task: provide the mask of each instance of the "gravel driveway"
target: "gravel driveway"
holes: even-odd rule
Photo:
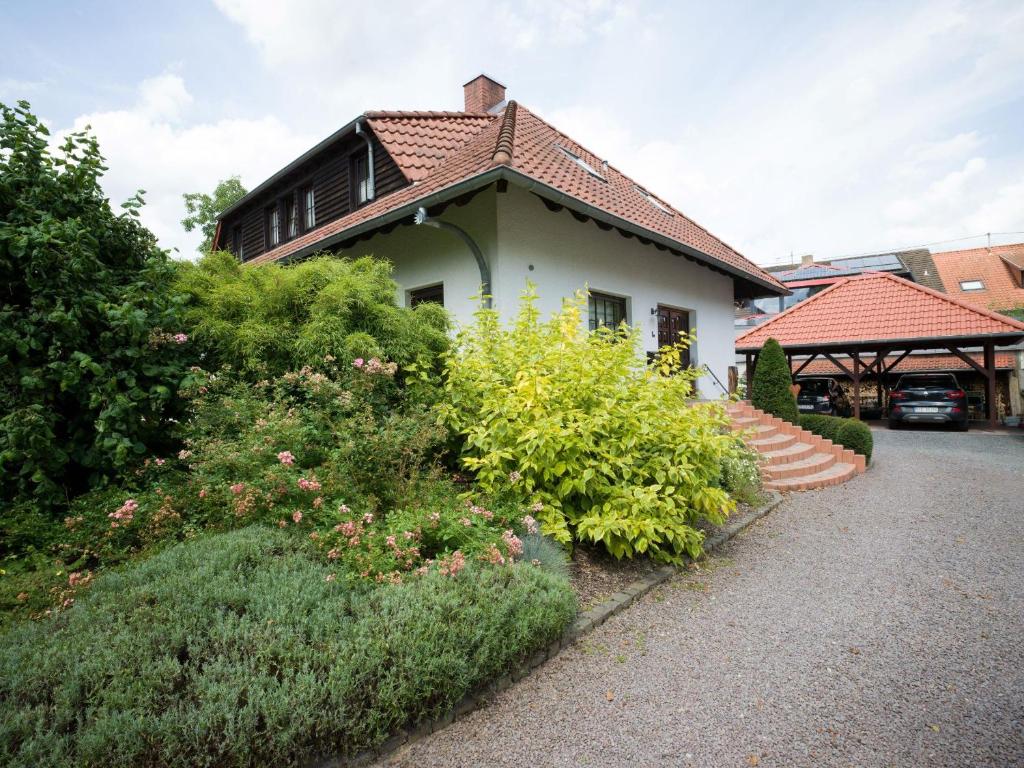
[[[379,766],[983,766],[1024,766],[1024,437],[990,434],[875,430],[876,460],[869,472],[842,486],[790,496],[774,513],[737,537],[702,567],[673,579],[465,719],[380,761]]]

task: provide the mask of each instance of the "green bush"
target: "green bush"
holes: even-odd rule
[[[864,456],[870,462],[873,450],[873,438],[869,427],[858,419],[809,414],[800,416],[798,426]]]
[[[639,353],[640,331],[626,327],[589,333],[580,319],[586,296],[565,303],[561,312],[545,322],[540,319],[531,285],[512,326],[502,325],[495,310],[478,310],[475,324],[462,331],[446,364],[448,398],[442,409],[444,421],[465,438],[462,462],[486,493],[512,495],[533,506],[545,533],[566,544],[575,539],[602,543],[616,558],[644,552],[664,561],[680,562],[683,554],[699,556],[703,535],[696,526],[700,521],[722,522],[734,504],[717,484],[722,460],[738,451],[739,442],[727,429],[728,422],[723,403],[692,403],[694,373],[680,369],[680,345],[664,349],[654,367],[645,367]]]
[[[448,346],[449,319],[442,306],[426,302],[412,310],[396,306],[397,286],[390,277],[391,265],[368,257],[353,261],[329,256],[307,260],[294,265],[267,264],[256,267],[243,266],[228,252],[210,254],[195,264],[185,263],[180,267],[177,286],[189,299],[186,316],[193,338],[206,354],[209,368],[227,364],[252,379],[281,375],[308,366],[319,370],[331,357],[348,365],[353,359],[379,357],[396,363],[403,369],[411,365],[433,366]]]
[[[100,185],[105,166],[95,138],[81,132],[69,135],[57,156],[50,153],[48,132],[22,101],[15,109],[0,104],[0,281],[4,289],[0,301],[0,506],[17,503],[26,515],[45,515],[64,505],[69,497],[102,485],[133,467],[148,450],[158,450],[173,442],[173,418],[177,416],[176,390],[188,374],[188,361],[195,358],[181,324],[180,303],[170,290],[173,267],[151,233],[138,222],[141,196],[132,198],[115,214]]]
[[[800,415],[798,422],[799,426],[821,437],[837,442],[837,434],[840,427],[845,420],[844,418],[820,414],[807,414],[805,415]]]
[[[854,452],[865,456],[867,461],[870,462],[873,450],[873,439],[870,428],[858,419],[846,419],[837,432],[835,441]]]
[[[791,389],[792,379],[789,363],[782,348],[776,340],[770,338],[765,343],[757,359],[751,390],[751,402],[753,406],[787,421],[791,423],[796,423],[799,413],[796,401]]]
[[[471,564],[453,578],[436,572],[405,584],[355,590],[333,576],[330,566],[311,557],[302,541],[268,529],[252,528],[184,543],[126,571],[106,573],[77,605],[47,620],[17,626],[0,637],[0,762],[12,767],[101,765],[162,766],[294,766],[321,754],[351,754],[373,746],[404,724],[440,715],[472,689],[511,670],[520,661],[557,638],[575,614],[575,600],[567,583],[530,564],[496,568]]]

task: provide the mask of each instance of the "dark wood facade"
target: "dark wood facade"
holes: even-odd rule
[[[247,261],[271,249],[268,216],[271,207],[279,210],[280,244],[292,239],[289,235],[290,208],[293,204],[297,217],[294,236],[300,236],[311,230],[306,227],[305,191],[312,187],[315,204],[315,229],[352,211],[358,204],[353,186],[352,174],[360,170],[365,172],[366,142],[353,133],[338,139],[222,219],[217,247],[231,251]],[[377,199],[408,184],[391,157],[374,138],[375,191]]]

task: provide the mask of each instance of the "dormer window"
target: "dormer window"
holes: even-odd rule
[[[294,194],[287,203],[287,231],[289,239],[296,237],[298,233],[298,202]]]
[[[644,189],[638,186],[634,186],[635,190],[653,206],[664,213],[669,215],[673,215],[672,211],[660,201]]]
[[[355,208],[365,204],[369,199],[369,185],[367,155],[363,153],[358,153],[352,156],[351,162],[350,179],[352,203],[352,207]]]
[[[605,177],[579,155],[563,146],[558,145],[558,148],[568,157],[588,173],[598,179],[606,181]]]
[[[966,280],[959,283],[961,291],[975,291],[984,290],[985,287],[983,281],[979,280]]]
[[[306,231],[312,230],[316,225],[316,216],[314,188],[311,184],[303,190],[303,199],[304,227]]]
[[[232,250],[235,255],[240,261],[244,261],[243,231],[241,225],[235,225],[232,230]]]
[[[267,210],[266,215],[266,224],[268,247],[271,248],[276,247],[281,241],[281,219],[279,207],[275,205]]]

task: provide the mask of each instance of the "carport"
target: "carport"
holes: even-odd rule
[[[825,358],[852,380],[854,417],[860,418],[860,385],[864,376],[875,375],[880,403],[882,378],[913,352],[950,352],[985,378],[985,416],[994,427],[997,417],[995,404],[996,348],[1015,344],[1024,339],[1024,322],[965,304],[955,298],[888,273],[866,273],[843,280],[738,336],[735,350],[745,356],[747,381],[752,382],[760,349],[769,338],[775,338],[786,351],[794,377],[818,358]],[[969,352],[981,349],[980,364]]]

